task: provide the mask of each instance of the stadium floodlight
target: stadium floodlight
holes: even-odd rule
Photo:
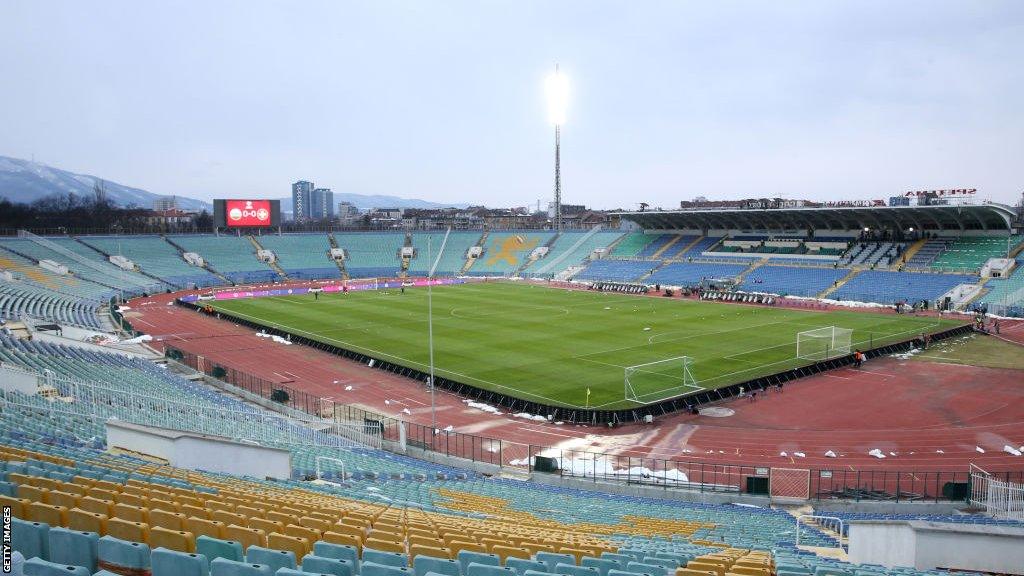
[[[565,123],[568,101],[568,83],[566,77],[561,73],[556,65],[555,72],[548,77],[545,83],[545,89],[548,105],[549,121],[556,126],[561,126]]]

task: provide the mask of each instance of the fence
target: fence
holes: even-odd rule
[[[1024,483],[1018,482],[1012,482],[1007,478],[1002,480],[972,464],[970,468],[970,502],[975,505],[984,507],[987,513],[1001,519],[1024,521]],[[1018,476],[1017,480],[1024,480]]]

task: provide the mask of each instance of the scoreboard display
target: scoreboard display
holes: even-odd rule
[[[252,199],[219,199],[214,201],[214,221],[216,226],[222,228],[250,228],[273,227],[280,225],[280,200]]]

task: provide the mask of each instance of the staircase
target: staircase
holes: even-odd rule
[[[540,258],[530,258],[528,257],[526,261],[521,264],[515,271],[513,275],[516,276],[521,277],[526,269],[535,263]],[[557,239],[562,236],[562,232],[556,232],[552,237],[547,240],[543,246],[548,248],[548,254],[544,256],[546,258],[551,255],[551,249]],[[589,238],[589,234],[584,236]],[[539,270],[534,272],[539,273]]]
[[[348,280],[349,276],[345,267],[344,261],[332,258],[332,260],[336,265],[341,273],[341,278],[344,280]],[[331,247],[336,249],[340,247],[332,233],[328,233],[328,240]]]
[[[459,275],[463,276],[467,274],[470,269],[477,259],[475,258],[467,258],[466,262],[460,271]],[[489,235],[489,230],[485,229],[482,233],[476,244],[473,246],[478,246],[483,248]]]
[[[401,278],[408,278],[408,271],[411,264],[411,257],[401,256],[400,258],[401,262],[399,276]],[[406,233],[403,247],[413,247],[412,237],[412,233]],[[415,255],[415,248],[414,253]]]
[[[285,279],[288,279],[288,277],[284,270],[277,264],[276,259],[276,253],[275,255],[275,261],[271,262],[265,262],[268,266],[272,268],[278,275]],[[247,237],[257,252],[264,249],[258,241],[255,236],[249,235]]]
[[[736,283],[737,285],[741,284],[750,273],[756,269],[759,268],[769,262],[770,258],[763,258],[756,261],[751,265],[735,277]]]
[[[854,269],[832,286],[823,291],[816,296],[819,298],[826,298],[862,272],[862,269]]]
[[[624,232],[610,244],[606,248],[606,256],[610,256],[618,245],[627,237],[630,235],[630,232]]]
[[[928,242],[923,237],[915,242],[906,249],[894,266],[898,268],[907,262]]]
[[[667,250],[679,242],[683,237],[682,235],[675,235],[670,241],[660,248],[653,254],[652,254],[651,258],[655,259],[659,259]]]
[[[204,258],[203,269],[207,271],[222,280],[226,285],[235,285],[235,283],[212,267]],[[180,256],[189,251],[183,247],[164,235],[160,237],[174,247],[179,253]]]
[[[688,252],[701,241],[705,237],[698,235],[697,237],[685,246],[676,252],[672,259],[673,260],[679,260],[682,256]]]

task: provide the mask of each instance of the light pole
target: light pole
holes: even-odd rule
[[[434,354],[432,322],[432,286],[434,273],[445,248],[451,229],[449,226],[444,237],[436,260],[432,255],[432,237],[428,235],[428,262],[431,262],[427,275],[428,287],[428,334],[430,386],[431,404],[431,437],[433,446],[433,438],[437,430],[435,395],[435,377]]]
[[[554,224],[557,231],[561,232],[562,226],[561,188],[560,165],[560,135],[561,127],[565,120],[568,97],[568,84],[565,76],[560,73],[558,64],[556,64],[554,73],[546,80],[546,91],[548,103],[549,118],[555,129],[555,172],[554,195]]]

